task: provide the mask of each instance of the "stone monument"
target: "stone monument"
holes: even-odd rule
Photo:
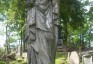
[[[92,56],[88,54],[84,55],[82,57],[82,63],[85,64],[92,64]]]
[[[80,64],[79,54],[75,51],[72,51],[71,54],[67,54],[69,55],[71,56],[68,56],[68,64]]]
[[[28,49],[27,53],[28,57],[28,64],[55,64],[55,59],[56,49],[56,45],[58,37],[57,34],[58,36],[58,24],[59,26],[58,17],[58,3],[57,1],[59,0],[27,0],[28,9],[27,10],[27,15],[26,30],[26,35],[25,39],[28,44]]]

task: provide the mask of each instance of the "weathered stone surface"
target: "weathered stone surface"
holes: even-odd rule
[[[70,55],[68,59],[68,63],[71,64],[79,64],[80,62],[79,58],[79,54],[75,51],[72,51],[71,54],[68,55]]]
[[[58,37],[57,35],[58,31],[57,33],[58,19],[58,9],[57,0],[27,0],[27,3],[28,5],[33,4],[33,7],[32,8],[28,8],[27,12],[27,16],[26,31],[26,38],[24,38],[28,41],[26,41],[28,44],[28,51],[26,52],[28,52],[27,56],[28,54],[28,64],[54,64],[55,62],[56,46],[57,39]]]
[[[82,57],[82,63],[85,64],[92,64],[92,56],[88,54],[84,55]]]

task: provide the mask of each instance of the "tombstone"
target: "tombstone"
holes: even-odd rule
[[[80,62],[79,58],[79,54],[75,51],[72,51],[70,55],[68,52],[68,64],[79,64]]]
[[[15,52],[20,53],[20,46],[17,46],[17,51]]]
[[[16,57],[20,57],[20,46],[17,46],[16,53]]]
[[[83,64],[92,64],[92,56],[88,54],[82,56],[82,60]]]

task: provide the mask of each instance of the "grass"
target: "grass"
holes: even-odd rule
[[[61,52],[56,52],[56,55],[55,64],[67,64],[67,54],[59,53]],[[27,63],[26,59],[19,58],[18,57],[16,61],[11,61],[10,64],[27,64]],[[0,62],[0,64],[1,64],[1,63]]]
[[[0,61],[0,64],[5,64],[5,62],[4,61]]]
[[[19,58],[15,61],[11,61],[10,64],[27,64],[26,60],[21,58]]]
[[[59,52],[57,52],[56,55],[55,64],[67,64],[67,55],[65,54],[63,54]]]

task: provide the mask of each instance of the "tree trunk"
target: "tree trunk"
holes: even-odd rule
[[[22,58],[22,30],[21,32],[21,42],[20,46],[21,44],[20,49],[20,55]]]
[[[6,29],[6,54],[7,52],[6,59],[6,64],[9,64],[9,58],[7,57],[9,53],[9,42],[8,39],[9,41],[8,29],[7,31],[8,26],[7,24]]]

